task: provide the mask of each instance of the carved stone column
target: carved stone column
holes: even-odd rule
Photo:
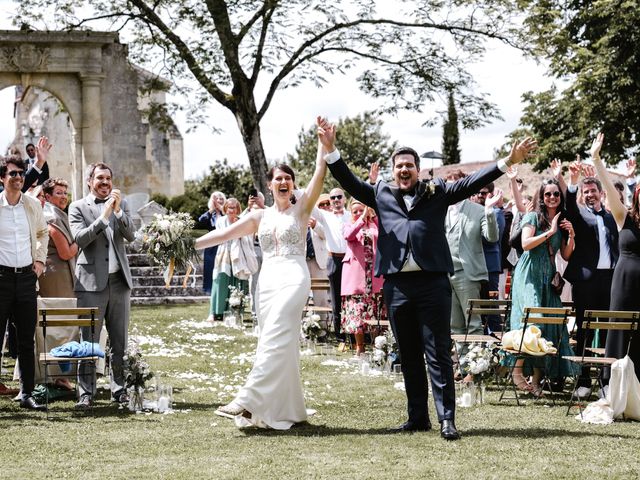
[[[80,77],[82,84],[82,125],[80,126],[81,134],[83,163],[82,168],[83,190],[87,193],[87,187],[84,182],[85,174],[88,165],[98,162],[103,162],[103,149],[101,99],[101,82],[105,75],[94,73],[87,74],[81,72]]]

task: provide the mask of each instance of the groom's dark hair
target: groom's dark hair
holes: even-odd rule
[[[395,165],[395,161],[396,157],[400,155],[405,154],[411,155],[414,159],[415,164],[418,171],[420,170],[420,158],[417,152],[412,148],[404,146],[398,148],[392,153],[391,157],[392,169],[393,169]]]

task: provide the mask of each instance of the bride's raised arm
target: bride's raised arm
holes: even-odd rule
[[[195,248],[199,250],[218,245],[227,241],[248,235],[254,234],[257,230],[264,210],[255,210],[243,216],[236,222],[222,229],[216,229],[196,239],[195,244]]]
[[[319,139],[318,144],[318,149],[316,161],[316,167],[313,175],[305,190],[305,194],[301,198],[303,210],[306,215],[310,215],[320,194],[322,191],[324,179],[327,168],[324,158],[325,153],[322,144]],[[335,127],[320,117],[317,117],[318,132],[318,136],[327,135],[335,136]]]

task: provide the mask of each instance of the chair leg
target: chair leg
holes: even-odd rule
[[[509,366],[509,372],[505,380],[501,394],[498,401],[507,400],[516,400],[516,404],[519,406],[521,405],[520,402],[518,390],[513,379],[513,372],[515,368],[515,362],[514,365]],[[506,392],[510,386],[513,392],[513,397],[505,396]]]

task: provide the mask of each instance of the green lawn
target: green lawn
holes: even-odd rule
[[[497,403],[497,391],[489,390],[489,402],[481,407],[458,409],[456,424],[463,434],[462,441],[446,443],[436,431],[407,435],[388,435],[385,429],[405,421],[405,398],[389,378],[360,376],[354,367],[323,366],[321,356],[302,356],[302,372],[308,407],[318,410],[306,425],[283,432],[235,429],[232,421],[213,415],[215,407],[229,401],[249,370],[256,339],[235,330],[205,326],[207,305],[183,307],[139,307],[132,309],[132,334],[140,336],[145,357],[163,382],[174,386],[175,414],[131,414],[110,403],[105,389],[92,417],[64,415],[47,422],[45,415],[22,410],[6,398],[0,398],[0,428],[3,436],[0,451],[0,478],[19,480],[35,478],[129,479],[286,478],[534,478],[545,475],[551,478],[639,478],[640,424],[624,421],[608,426],[585,425],[566,415],[566,405],[551,407],[529,401],[521,407]],[[72,402],[56,405],[72,408]]]

